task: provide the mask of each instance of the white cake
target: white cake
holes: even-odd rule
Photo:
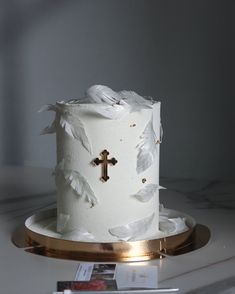
[[[43,133],[49,133],[56,132],[57,142],[57,166],[55,170],[55,174],[57,189],[57,232],[61,233],[62,238],[74,240],[108,242],[122,240],[138,240],[154,237],[159,230],[159,149],[161,138],[160,103],[145,99],[134,92],[124,91],[116,93],[104,86],[93,86],[87,92],[85,99],[66,102],[59,102],[55,105],[48,105],[45,109],[56,111],[56,118],[52,125],[44,129]]]

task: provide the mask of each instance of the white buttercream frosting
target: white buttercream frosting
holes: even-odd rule
[[[132,91],[115,92],[106,86],[96,85],[88,89],[85,98],[65,102],[60,100],[55,106],[49,105],[43,109],[56,111],[56,116],[52,125],[44,129],[43,133],[56,131],[57,141],[57,166],[55,170],[57,189],[57,229],[63,232],[64,238],[77,239],[82,238],[82,232],[89,232],[92,240],[105,242],[120,240],[145,239],[155,235],[158,231],[159,221],[159,143],[161,139],[160,102],[155,102],[150,99],[146,99]],[[108,164],[108,175],[109,179],[105,182],[100,180],[102,175],[102,166],[93,164],[95,159],[102,159],[101,153],[105,150],[109,151],[108,159],[116,158],[116,165]],[[76,231],[76,237],[71,233]],[[86,233],[84,240],[88,238]]]

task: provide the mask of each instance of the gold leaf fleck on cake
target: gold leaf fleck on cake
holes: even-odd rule
[[[142,183],[145,183],[147,181],[146,178],[143,178],[142,181]]]
[[[130,127],[135,127],[136,126],[135,122],[134,124],[131,124]]]

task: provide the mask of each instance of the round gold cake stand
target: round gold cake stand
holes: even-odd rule
[[[143,261],[159,258],[161,258],[167,255],[177,255],[189,252],[204,246],[209,240],[210,236],[210,232],[208,228],[202,225],[196,225],[194,220],[190,216],[184,215],[186,218],[186,222],[189,227],[188,231],[174,235],[158,239],[124,242],[113,242],[111,243],[85,242],[66,240],[39,233],[37,229],[32,228],[32,224],[39,221],[43,218],[55,215],[56,211],[54,210],[48,210],[50,211],[41,212],[27,219],[24,227],[20,227],[14,232],[12,240],[15,245],[25,249],[25,251],[50,257],[85,261],[106,262],[120,262]],[[172,211],[174,215],[179,215],[177,211]]]

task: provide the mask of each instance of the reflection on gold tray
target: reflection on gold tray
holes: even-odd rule
[[[115,262],[145,261],[153,259],[161,258],[167,255],[177,255],[186,253],[200,248],[207,244],[210,238],[210,231],[206,226],[198,224],[196,225],[191,217],[187,216],[185,221],[188,221],[189,229],[185,232],[170,236],[158,239],[136,241],[104,243],[87,242],[73,241],[61,239],[46,235],[41,234],[34,230],[30,229],[30,225],[32,221],[32,217],[27,220],[24,227],[23,225],[15,231],[12,238],[13,243],[18,247],[23,248],[28,252],[45,256],[59,258],[85,261],[108,262]],[[40,219],[43,215],[49,215],[55,211],[51,211],[41,212],[34,217],[33,220],[36,221]]]

